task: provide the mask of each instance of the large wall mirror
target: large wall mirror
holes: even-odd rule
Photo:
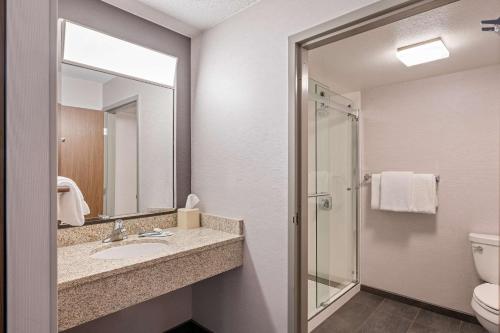
[[[58,202],[59,220],[62,224],[81,225],[88,220],[103,220],[119,216],[162,212],[174,209],[175,154],[174,150],[175,82],[176,58],[118,39],[71,22],[61,20],[61,51],[59,64],[57,125],[58,139]],[[82,200],[75,205],[75,200]]]

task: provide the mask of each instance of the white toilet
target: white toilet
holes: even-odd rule
[[[471,305],[478,320],[485,329],[491,333],[499,333],[499,263],[500,237],[497,235],[477,234],[471,233],[468,238],[471,242],[474,261],[476,269],[481,279],[485,282],[474,289]]]

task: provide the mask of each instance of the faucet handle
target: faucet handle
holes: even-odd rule
[[[114,221],[114,230],[120,230],[124,229],[123,226],[123,221],[122,219],[118,219]]]
[[[118,219],[114,221],[114,225],[113,230],[111,233],[111,235],[103,240],[103,243],[107,243],[117,241],[123,240],[128,238],[128,235],[123,225],[123,221],[122,219]]]

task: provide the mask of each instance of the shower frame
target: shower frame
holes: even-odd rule
[[[289,95],[289,221],[288,235],[289,240],[288,303],[289,333],[308,333],[308,325],[307,295],[308,268],[308,209],[307,205],[308,137],[307,111],[309,94],[308,87],[309,78],[308,73],[308,51],[419,14],[461,0],[382,0],[289,37],[289,73],[288,77]],[[323,311],[324,319],[342,305],[341,298],[337,301],[332,303]],[[358,279],[363,275],[359,268],[359,228],[358,228],[357,253]],[[358,194],[358,226],[362,218]],[[361,182],[359,168],[361,162],[358,157],[358,186]],[[357,291],[351,289],[345,293]]]
[[[355,106],[355,102],[333,91],[323,84],[313,79],[309,79],[308,86],[309,90],[308,102],[314,102],[315,123],[314,136],[314,159],[315,189],[314,194],[308,194],[309,199],[320,197],[327,195],[334,198],[332,206],[337,206],[337,210],[343,206],[341,202],[342,190],[338,188],[334,189],[335,185],[327,185],[329,189],[322,188],[318,191],[317,174],[318,170],[323,168],[318,167],[318,157],[325,154],[319,152],[320,141],[324,141],[324,134],[319,134],[318,112],[322,110],[327,112],[325,117],[330,118],[330,111],[338,115],[346,116],[345,120],[351,123],[349,137],[337,138],[335,140],[350,139],[350,145],[351,153],[345,163],[351,163],[352,168],[348,174],[336,173],[330,170],[331,176],[350,176],[347,192],[351,193],[350,208],[351,218],[347,220],[339,220],[329,214],[327,220],[318,216],[318,201],[314,202],[316,209],[314,216],[314,223],[316,231],[315,240],[315,273],[311,272],[311,262],[308,262],[309,282],[314,275],[315,279],[314,295],[315,305],[314,313],[309,313],[311,304],[308,304],[309,330],[319,324],[329,315],[327,310],[335,301],[343,304],[342,300],[348,299],[359,291],[359,199],[360,195],[359,188],[359,109]],[[326,244],[318,239],[318,230],[330,232],[335,228],[334,224],[341,221],[345,224],[349,224],[354,235],[353,239],[355,252],[353,256],[344,257],[347,261],[354,260],[355,266],[351,267],[352,270],[350,280],[346,285],[347,280],[340,282],[343,278],[331,276],[336,263],[332,262],[330,256],[333,254],[330,247],[336,243],[330,236]],[[341,161],[343,156],[326,154],[327,158],[334,156],[337,161]],[[311,259],[311,247],[308,243],[308,260]],[[308,302],[311,303],[311,291],[308,287]],[[331,286],[341,289],[332,293]],[[331,135],[331,128],[329,123],[327,136]],[[327,254],[323,252],[325,244],[328,248]],[[324,260],[328,257],[328,263],[326,267]],[[308,134],[308,149],[311,143]],[[319,227],[326,222],[328,226],[325,231],[325,225]],[[311,222],[309,215],[308,220],[309,229]],[[308,172],[312,171],[308,164]],[[334,230],[335,235],[340,230]],[[325,267],[328,272],[325,277]],[[321,89],[320,95],[316,90]],[[327,256],[320,255],[320,251]]]

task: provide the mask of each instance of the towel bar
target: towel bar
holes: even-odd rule
[[[371,175],[371,174],[366,173],[368,174],[365,174],[363,178],[364,182],[368,182],[370,181],[372,176]],[[435,175],[436,181],[436,183],[439,183],[440,181],[440,177],[439,175]]]
[[[70,191],[70,188],[65,186],[58,186],[57,188],[57,192],[60,193],[65,193]]]

